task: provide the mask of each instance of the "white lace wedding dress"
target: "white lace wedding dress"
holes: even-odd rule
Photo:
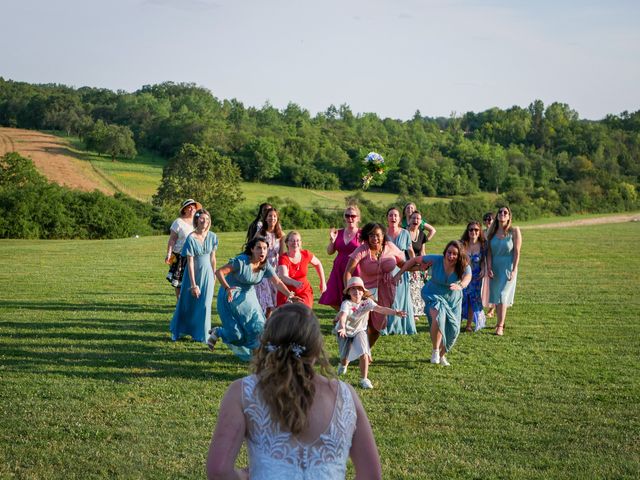
[[[254,480],[267,479],[306,479],[310,480],[325,479],[345,479],[346,465],[356,424],[356,413],[355,406],[351,393],[346,384],[339,382],[339,389],[332,418],[328,427],[316,440],[310,443],[299,442],[291,433],[281,430],[278,423],[271,420],[268,406],[264,402],[257,388],[257,377],[254,375],[243,378],[243,408],[247,421],[247,440],[250,465],[250,478]]]

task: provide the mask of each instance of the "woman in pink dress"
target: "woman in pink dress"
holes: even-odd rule
[[[301,249],[302,241],[299,233],[295,230],[288,233],[284,240],[287,247],[287,253],[281,254],[279,258],[277,271],[279,277],[291,292],[310,308],[313,306],[313,290],[307,276],[309,263],[315,268],[320,280],[319,289],[323,293],[326,289],[324,270],[320,261],[314,254],[307,250]],[[281,306],[289,301],[289,297],[277,292],[277,306]]]
[[[379,223],[371,222],[364,226],[360,235],[363,242],[349,257],[349,261],[346,268],[343,281],[346,285],[357,267],[361,268],[359,276],[364,280],[365,288],[373,294],[376,302],[379,306],[392,308],[396,292],[396,285],[392,280],[394,268],[403,266],[405,262],[405,254],[391,241],[387,241],[385,227]],[[380,331],[385,329],[387,325],[387,316],[374,312],[370,312],[368,333],[370,348],[374,345],[380,335]]]
[[[360,244],[358,223],[360,219],[360,212],[357,205],[349,205],[344,212],[344,216],[345,228],[338,230],[331,228],[329,235],[329,243],[327,247],[327,253],[331,255],[338,251],[338,254],[334,261],[332,270],[325,291],[321,296],[319,300],[320,304],[331,306],[334,310],[338,311],[342,303],[344,286],[343,279],[346,267],[349,260],[349,256]],[[355,275],[360,274],[356,270]]]

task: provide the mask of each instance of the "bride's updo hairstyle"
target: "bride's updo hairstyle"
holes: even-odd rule
[[[299,434],[307,425],[307,416],[315,395],[314,379],[316,365],[322,374],[331,376],[331,368],[325,352],[318,319],[313,311],[303,303],[284,304],[275,310],[266,324],[259,346],[253,360],[253,368],[258,378],[258,387],[262,397],[269,408],[272,418],[278,422],[282,428],[294,434]]]

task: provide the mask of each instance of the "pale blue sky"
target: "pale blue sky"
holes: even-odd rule
[[[279,109],[291,101],[315,113],[346,102],[354,112],[374,112],[383,117],[409,119],[418,108],[423,115],[440,116],[517,105],[525,107],[538,97],[548,104],[554,101],[566,102],[584,118],[598,119],[609,113],[640,110],[640,0],[581,1],[461,0],[456,1],[382,0],[56,0],[0,0],[0,77],[34,83],[58,83],[133,91],[144,85],[166,81],[191,82],[209,89],[220,99],[236,98],[246,105],[260,107],[267,101]]]

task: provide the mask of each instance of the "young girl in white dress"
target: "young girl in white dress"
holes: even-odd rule
[[[370,348],[367,335],[369,312],[374,311],[383,315],[395,315],[405,317],[407,312],[377,305],[371,294],[364,286],[363,280],[359,277],[351,277],[344,291],[350,298],[343,301],[335,320],[336,324],[335,329],[339,346],[340,362],[338,369],[338,376],[346,373],[349,362],[359,358],[359,364],[361,376],[360,386],[365,389],[372,389],[373,385],[368,378],[368,369],[370,361]]]

